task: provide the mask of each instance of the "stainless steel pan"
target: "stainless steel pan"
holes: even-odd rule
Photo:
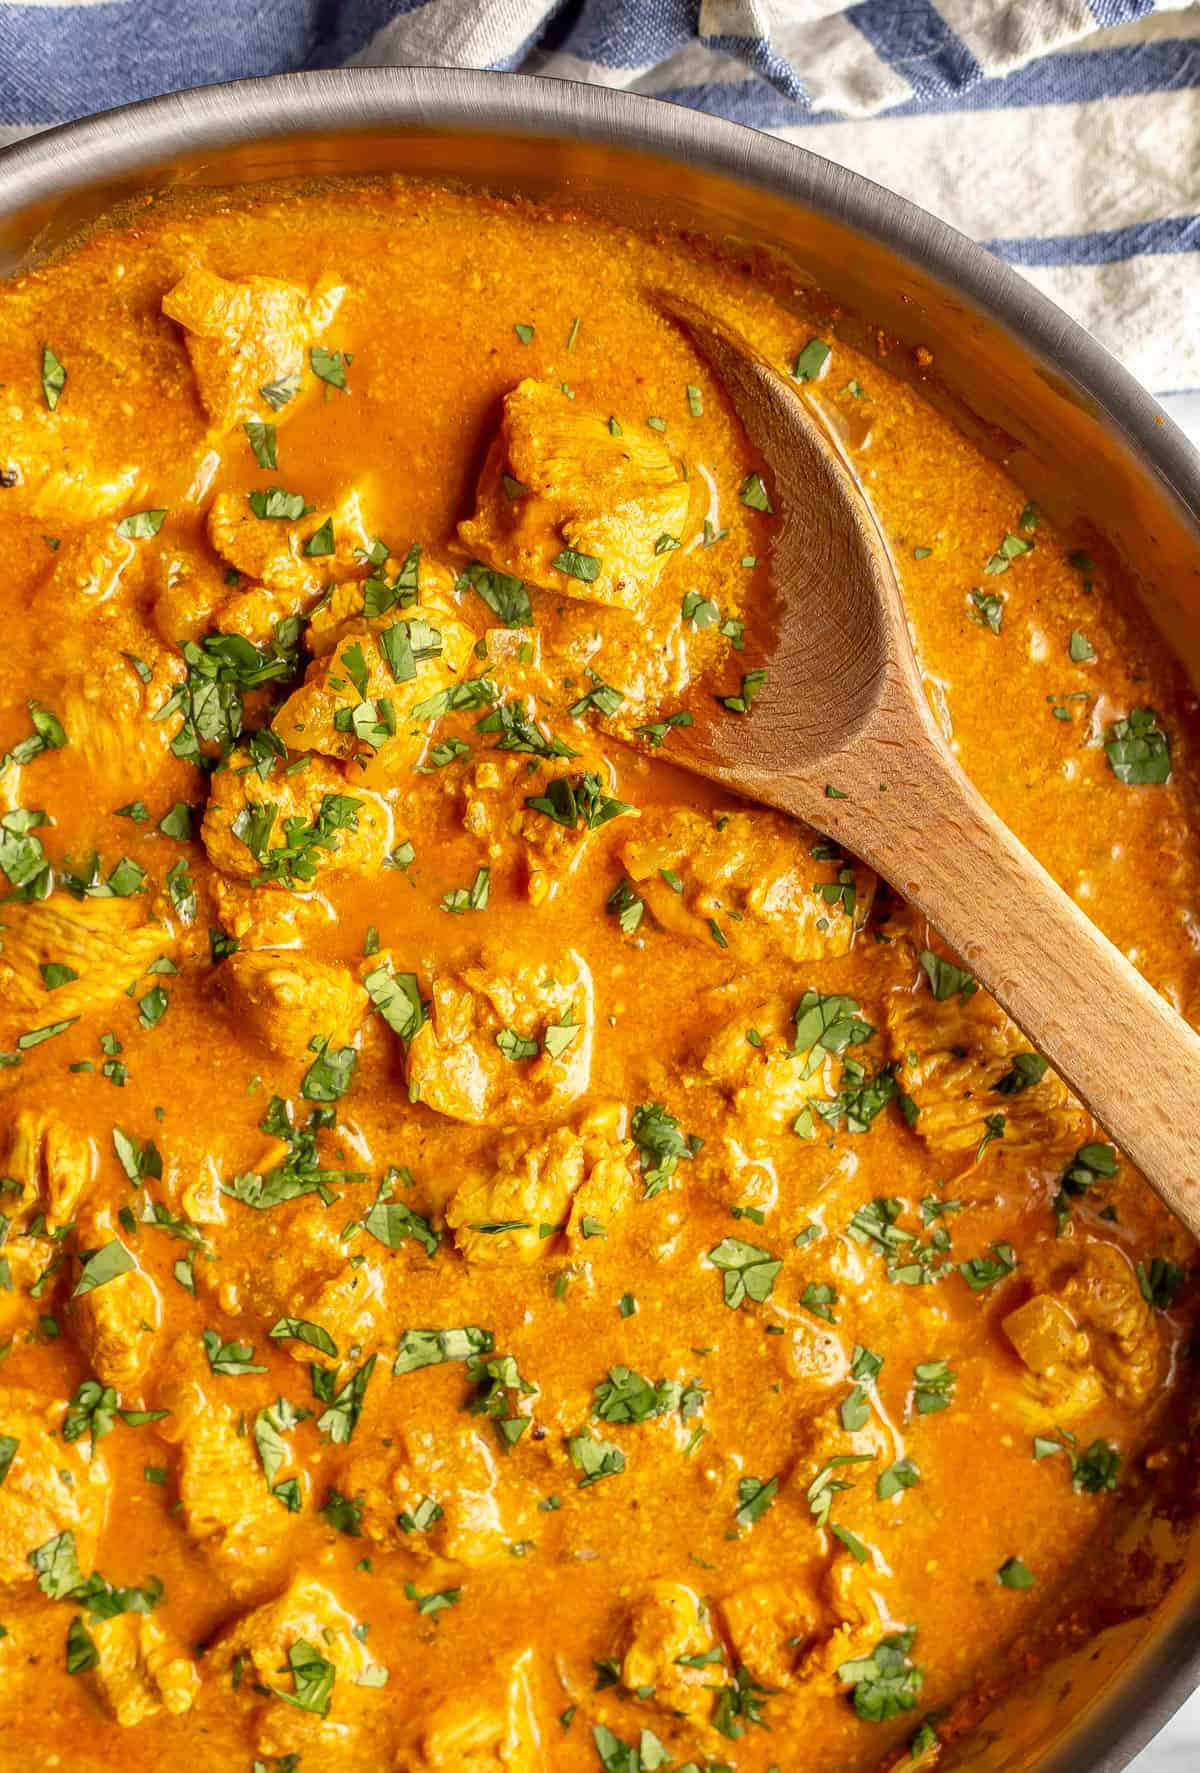
[[[44,134],[0,153],[0,274],[30,263],[121,200],[182,185],[223,185],[302,175],[410,173],[583,202],[621,220],[700,229],[730,250],[749,245],[775,249],[843,306],[835,331],[851,342],[874,341],[876,327],[890,336],[888,368],[910,376],[1061,523],[1106,538],[1132,571],[1154,618],[1200,686],[1200,459],[1150,398],[1098,344],[1015,274],[954,231],[878,186],[797,148],[695,112],[603,89],[507,75],[435,70],[358,69],[243,82],[150,101]],[[990,1773],[1119,1773],[1200,1681],[1200,1531],[1164,1600],[1152,1613],[1114,1627],[1001,1699],[972,1737],[953,1750],[946,1765]]]

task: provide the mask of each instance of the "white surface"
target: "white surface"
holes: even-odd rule
[[[1164,409],[1186,432],[1196,446],[1200,449],[1200,391],[1160,398],[1160,403]]]
[[[1132,1764],[1129,1773],[1194,1773],[1200,1765],[1200,1693],[1196,1693],[1172,1721]]]
[[[1132,1764],[1130,1773],[1200,1773],[1200,1692],[1197,1692],[1172,1721]],[[1200,392],[1161,399],[1163,407],[1200,449]]]

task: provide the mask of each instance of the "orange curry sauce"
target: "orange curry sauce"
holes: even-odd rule
[[[1174,1382],[1189,1331],[1191,1244],[1020,1035],[903,904],[805,828],[720,798],[669,764],[689,704],[754,719],[739,647],[767,583],[772,493],[713,381],[647,295],[666,286],[722,312],[799,381],[843,435],[894,547],[933,704],[982,792],[1106,931],[1186,1014],[1198,1011],[1187,700],[1116,571],[1071,552],[1021,492],[881,365],[838,344],[783,280],[577,214],[400,184],[248,193],[137,209],[0,291],[2,610],[0,673],[0,1767],[290,1773],[798,1768],[814,1773],[936,1761],[981,1692],[1033,1646],[1112,1611],[1110,1552],[1127,1500],[1163,1484],[1187,1448]]]

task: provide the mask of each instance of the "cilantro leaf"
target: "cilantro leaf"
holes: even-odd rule
[[[238,1341],[223,1343],[218,1332],[208,1327],[202,1333],[201,1338],[210,1369],[217,1376],[240,1376],[265,1373],[268,1368],[253,1361],[254,1350],[252,1344]]]
[[[762,1248],[735,1238],[725,1238],[708,1253],[708,1260],[722,1272],[724,1303],[732,1309],[738,1309],[747,1299],[763,1304],[771,1295],[775,1281],[783,1262]]]
[[[1146,707],[1135,707],[1129,714],[1110,725],[1105,736],[1104,748],[1111,771],[1118,781],[1127,785],[1145,785],[1164,784],[1170,780],[1172,768],[1168,737],[1158,724],[1159,717],[1154,710]]]
[[[72,1293],[73,1298],[80,1297],[136,1268],[134,1258],[119,1240],[114,1239],[87,1256],[83,1264],[79,1279]]]
[[[923,1671],[911,1663],[909,1655],[916,1632],[915,1626],[884,1637],[869,1656],[844,1663],[837,1670],[838,1679],[849,1689],[855,1712],[864,1721],[881,1724],[900,1713],[914,1708],[924,1680]]]
[[[500,572],[477,561],[473,561],[464,569],[457,582],[456,590],[473,589],[487,606],[507,628],[528,627],[532,621],[532,605],[527,587],[521,579]]]
[[[52,412],[56,410],[67,381],[67,371],[49,343],[43,343],[41,357],[40,378],[43,395],[47,409]]]

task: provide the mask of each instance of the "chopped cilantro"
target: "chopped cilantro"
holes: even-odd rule
[[[1109,766],[1117,780],[1126,785],[1144,785],[1163,784],[1170,780],[1172,767],[1168,737],[1158,724],[1158,714],[1148,707],[1135,707],[1129,714],[1110,725],[1106,733],[1104,747]]]
[[[223,1343],[219,1334],[216,1330],[210,1328],[203,1331],[201,1338],[210,1369],[215,1375],[231,1377],[265,1373],[268,1369],[264,1365],[255,1363],[253,1344],[237,1341]]]
[[[532,605],[527,587],[521,579],[500,572],[475,560],[462,571],[456,586],[457,590],[473,589],[505,626],[512,628],[528,626],[532,621]]]
[[[280,409],[298,394],[301,384],[301,375],[297,372],[293,372],[261,387],[259,391],[268,407],[276,411]]]
[[[978,1292],[986,1289],[1015,1271],[1018,1261],[1012,1245],[1006,1242],[993,1242],[990,1247],[990,1253],[971,1258],[959,1264],[959,1270],[971,1291]]]
[[[768,678],[768,671],[762,667],[742,674],[740,691],[734,695],[716,697],[717,702],[730,712],[742,715],[749,714],[754,701]]]
[[[979,589],[972,589],[969,595],[971,619],[979,625],[987,628],[994,634],[998,635],[1001,631],[1005,599],[1002,594],[985,592]]]
[[[489,1353],[494,1345],[490,1331],[474,1326],[457,1328],[437,1329],[408,1329],[402,1333],[392,1369],[394,1375],[401,1376],[427,1367],[455,1361],[467,1361],[473,1356]]]
[[[67,381],[67,371],[49,343],[44,343],[42,347],[40,373],[40,378],[43,395],[47,409],[52,412],[56,410]]]
[[[288,1693],[277,1687],[271,1687],[267,1690],[275,1697],[298,1709],[325,1718],[328,1713],[337,1670],[334,1663],[323,1656],[304,1639],[299,1639],[287,1650],[287,1663],[294,1685],[294,1692]]]
[[[339,1100],[350,1088],[357,1062],[357,1051],[352,1047],[334,1048],[327,1038],[319,1037],[310,1044],[316,1055],[301,1083],[300,1094],[304,1099],[319,1103],[329,1103]]]
[[[551,781],[543,795],[525,797],[525,804],[565,828],[575,830],[581,823],[587,829],[597,829],[617,817],[634,811],[630,805],[607,795],[599,776],[591,772],[578,776],[560,776]]]
[[[552,569],[583,583],[592,583],[599,577],[603,569],[603,563],[596,557],[567,548],[563,548],[551,563]]]
[[[1184,1271],[1179,1265],[1168,1259],[1155,1256],[1148,1265],[1139,1261],[1136,1272],[1142,1297],[1154,1308],[1161,1311],[1167,1311],[1173,1306],[1184,1278]]]
[[[930,988],[936,1001],[944,1002],[956,995],[963,1001],[970,997],[978,988],[977,982],[970,973],[929,949],[924,949],[920,955],[920,964],[928,979]]]
[[[110,1240],[107,1244],[87,1255],[83,1263],[79,1279],[72,1293],[73,1298],[79,1297],[135,1269],[136,1264],[132,1256],[119,1240]]]
[[[738,1485],[738,1506],[735,1512],[735,1521],[739,1527],[748,1528],[757,1522],[772,1506],[779,1488],[779,1479],[776,1474],[766,1479],[751,1476],[740,1479]]]
[[[747,1299],[762,1304],[771,1296],[775,1280],[782,1266],[782,1260],[774,1257],[770,1252],[740,1239],[726,1238],[708,1252],[708,1260],[722,1272],[724,1302],[729,1308],[738,1309]]]
[[[694,1136],[684,1136],[680,1122],[659,1101],[636,1106],[631,1117],[631,1136],[638,1147],[644,1184],[644,1199],[651,1199],[668,1186],[680,1162],[693,1160],[702,1143]]]
[[[588,1430],[583,1430],[568,1438],[567,1447],[571,1462],[582,1475],[577,1486],[582,1489],[625,1470],[625,1455],[617,1446],[596,1437]]]
[[[793,379],[802,384],[820,379],[826,372],[831,356],[831,347],[818,337],[812,337],[798,353],[794,361],[791,372]]]
[[[751,472],[744,480],[739,495],[741,502],[749,508],[767,514],[774,514],[774,508],[761,475],[757,472]]]
[[[331,351],[322,346],[315,346],[310,349],[310,365],[314,375],[331,387],[348,392],[345,371],[352,361],[352,355],[337,351]]]
[[[1059,1179],[1059,1187],[1051,1205],[1061,1234],[1070,1216],[1071,1201],[1088,1192],[1099,1179],[1109,1180],[1116,1176],[1119,1167],[1115,1148],[1107,1144],[1094,1142],[1079,1148]]]
[[[155,537],[161,529],[167,514],[167,510],[159,508],[140,511],[128,515],[116,524],[117,533],[126,539],[133,540]]]
[[[950,1368],[947,1361],[939,1359],[916,1364],[914,1371],[913,1402],[918,1413],[924,1415],[938,1413],[949,1408],[954,1400],[957,1376]]]
[[[1033,549],[1034,544],[1022,536],[1010,533],[1005,535],[998,547],[984,566],[984,574],[995,575],[1007,572],[1014,561]]]
[[[277,457],[277,434],[275,425],[257,420],[246,421],[243,427],[258,466],[264,469],[276,470],[278,466]]]
[[[1078,1493],[1097,1494],[1116,1489],[1121,1459],[1116,1449],[1102,1439],[1097,1439],[1081,1454],[1069,1453],[1074,1488]]]
[[[844,1663],[837,1670],[838,1677],[850,1690],[854,1710],[862,1720],[873,1723],[881,1723],[915,1707],[924,1679],[922,1670],[911,1663],[909,1655],[916,1633],[916,1627],[886,1635],[869,1656]]]

